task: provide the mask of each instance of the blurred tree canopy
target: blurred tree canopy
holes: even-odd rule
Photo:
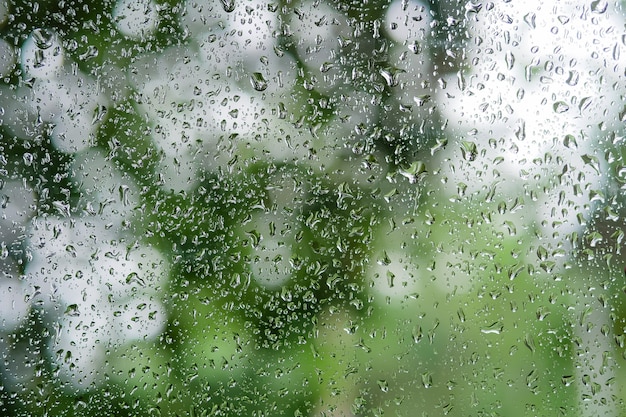
[[[128,0],[92,2],[0,1],[0,287],[4,302],[0,309],[0,413],[7,416],[138,415],[156,416],[409,415],[535,416],[542,415],[620,416],[624,413],[626,317],[624,273],[625,95],[623,2],[514,3],[399,0],[340,1]]]

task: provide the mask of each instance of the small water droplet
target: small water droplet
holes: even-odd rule
[[[266,80],[263,75],[259,72],[255,72],[250,76],[250,80],[251,84],[256,91],[263,91],[267,89],[268,85],[267,81]]]

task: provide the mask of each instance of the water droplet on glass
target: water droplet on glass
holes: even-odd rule
[[[26,166],[31,166],[34,158],[32,154],[27,152],[23,154],[23,159]]]
[[[569,134],[567,135],[566,135],[563,141],[564,145],[568,148],[575,149],[577,149],[578,145],[576,139],[573,135]]]
[[[562,101],[558,101],[560,102],[555,102],[553,105],[553,109],[555,112],[560,114],[561,113],[567,112],[569,109],[569,105]]]
[[[33,39],[37,47],[44,50],[50,48],[53,44],[54,34],[51,30],[44,28],[37,28],[32,33]]]
[[[508,51],[505,55],[505,60],[507,67],[509,70],[513,68],[515,62],[515,58],[512,52]]]
[[[55,201],[52,203],[54,208],[56,209],[58,213],[65,217],[70,217],[70,206],[68,203],[64,203],[60,201]]]
[[[80,315],[79,309],[77,304],[71,304],[69,305],[68,305],[65,311],[65,314],[69,316],[75,317]]]
[[[390,67],[386,68],[380,68],[379,72],[386,82],[389,87],[393,87],[398,85],[399,81],[398,80],[398,75],[401,73],[405,72],[405,71],[397,68]]]
[[[581,156],[582,159],[585,164],[591,166],[596,172],[596,173],[600,174],[600,165],[599,160],[596,156],[586,154]]]
[[[566,83],[571,86],[575,86],[578,82],[579,78],[579,75],[577,71],[572,71],[574,70],[570,71],[569,70],[568,77],[566,80]]]
[[[133,272],[128,275],[127,276],[125,280],[126,284],[133,284],[135,283],[142,287],[145,287],[146,285],[145,281],[135,272]]]
[[[263,75],[259,72],[255,72],[250,76],[250,80],[251,84],[256,91],[263,91],[267,89],[268,85],[267,81],[266,80]]]
[[[426,372],[421,375],[422,385],[425,387],[423,388],[428,388],[432,386],[433,384],[432,378],[432,374],[430,372]]]
[[[462,155],[465,160],[470,162],[475,160],[477,155],[477,147],[475,143],[470,141],[462,141],[461,143],[461,147]]]
[[[417,105],[421,107],[429,101],[431,97],[430,95],[419,95],[421,96],[417,96],[413,97],[413,99]]]
[[[79,56],[80,60],[82,61],[86,61],[93,58],[97,57],[99,54],[98,48],[96,46],[90,45],[89,45],[84,53]]]
[[[481,328],[481,333],[486,334],[500,334],[503,330],[503,325],[501,322],[497,321],[488,326]]]
[[[569,386],[575,382],[575,377],[572,375],[566,375],[562,377],[561,381],[564,386]]]
[[[607,10],[608,6],[608,2],[605,0],[597,0],[591,2],[591,11],[598,14],[602,14],[603,13]]]
[[[536,18],[536,14],[534,13],[529,13],[525,15],[523,19],[528,24],[529,28],[530,26],[533,30],[536,26],[536,22],[535,24]]]
[[[220,0],[223,8],[227,13],[233,12],[236,6],[235,0]]]
[[[388,392],[389,389],[388,384],[386,380],[378,380],[377,383],[379,387],[382,392]]]
[[[402,175],[408,179],[410,184],[416,183],[417,181],[425,176],[427,172],[426,167],[424,163],[420,161],[417,161],[412,163],[409,167],[405,168],[401,168],[398,172]]]

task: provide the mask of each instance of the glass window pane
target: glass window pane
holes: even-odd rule
[[[623,252],[626,170],[624,146],[626,18],[621,1],[513,2],[467,2],[407,0],[330,1],[324,0],[119,0],[99,3],[0,1],[0,353],[0,415],[303,416],[456,415],[460,416],[623,415],[625,394],[626,290]]]

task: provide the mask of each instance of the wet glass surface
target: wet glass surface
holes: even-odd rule
[[[534,416],[539,415],[620,416],[624,414],[626,342],[625,203],[626,40],[624,2],[462,2],[402,0],[337,1],[149,0],[31,2],[0,0],[0,353],[0,414],[8,416],[138,415],[157,416],[380,416]]]

